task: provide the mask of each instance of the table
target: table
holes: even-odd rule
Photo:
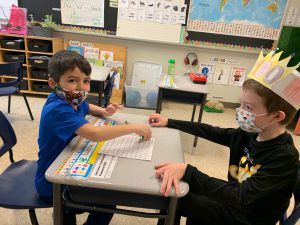
[[[176,195],[173,190],[170,197],[164,198],[160,193],[161,180],[155,177],[155,173],[154,166],[160,163],[171,162],[183,162],[184,160],[179,131],[174,129],[162,128],[151,128],[154,141],[154,147],[151,161],[147,161],[119,158],[110,178],[103,178],[103,179],[91,177],[80,179],[69,176],[59,175],[57,172],[66,161],[75,145],[84,139],[77,136],[71,142],[51,165],[46,172],[46,179],[54,184],[53,203],[54,225],[62,225],[62,209],[63,205],[67,206],[78,207],[84,209],[95,209],[95,207],[101,211],[118,213],[136,216],[162,218],[166,220],[166,224],[173,224],[178,198],[182,197],[188,193],[189,189],[188,183],[180,182],[180,194]],[[162,210],[168,211],[165,215],[161,213],[150,213],[128,210],[117,209],[97,208],[97,204],[106,204],[128,206]],[[125,123],[125,120],[130,123],[147,123],[147,116],[118,113],[111,117],[119,124]],[[80,193],[76,196],[82,199],[70,202],[70,199],[62,199],[62,185],[67,185],[73,189],[76,195],[76,188],[80,188]],[[90,120],[92,122],[95,117],[91,117]],[[86,193],[84,192],[86,187]]]
[[[162,109],[161,106],[163,100],[169,100],[189,104],[193,104],[193,110],[191,119],[192,123],[194,121],[195,113],[197,105],[201,106],[200,107],[198,118],[198,123],[201,123],[203,112],[203,108],[205,104],[208,91],[206,85],[199,84],[195,84],[191,82],[189,76],[178,76],[180,75],[173,76],[163,75],[158,81],[157,85],[159,89],[158,96],[156,111],[158,113],[160,113]],[[198,136],[195,136],[193,144],[194,149],[197,145]],[[168,81],[172,82],[170,82],[166,82],[168,78]]]

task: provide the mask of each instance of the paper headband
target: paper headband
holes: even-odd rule
[[[298,110],[300,107],[300,73],[296,70],[299,66],[299,63],[295,66],[291,67],[287,67],[288,62],[291,58],[291,56],[279,61],[282,52],[276,53],[275,55],[275,51],[272,51],[264,57],[262,51],[260,54],[252,70],[248,75],[248,77],[257,81],[274,92],[285,100]]]

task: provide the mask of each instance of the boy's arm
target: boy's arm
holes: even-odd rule
[[[108,126],[104,126],[96,127],[89,123],[84,124],[84,125],[77,129],[75,133],[79,135],[80,136],[92,141],[99,142],[108,140],[124,135],[131,133],[136,133],[139,135],[144,137],[143,140],[149,140],[151,137],[151,131],[149,126],[148,125],[140,124],[130,124],[122,125]]]
[[[237,131],[236,129],[228,128],[222,128],[203,123],[194,122],[177,120],[172,119],[168,119],[167,127],[172,128],[174,128],[182,131],[211,141],[222,145],[229,146],[235,138]]]
[[[202,194],[212,199],[231,205],[247,205],[252,203],[257,200],[273,194],[293,181],[296,176],[298,165],[295,161],[295,159],[286,159],[288,160],[280,159],[285,162],[277,162],[277,160],[270,165],[266,166],[270,168],[261,169],[250,177],[245,180],[241,183],[235,182],[230,182],[220,179],[212,177],[200,171],[196,168],[190,165],[187,165],[185,172],[181,180],[188,182],[192,192]]]
[[[92,104],[89,104],[89,114],[96,116],[110,116],[114,114],[114,113],[120,109],[124,108],[123,107],[116,103],[113,103],[111,104],[105,108],[100,107]]]

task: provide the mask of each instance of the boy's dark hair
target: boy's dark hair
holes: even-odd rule
[[[66,72],[70,70],[73,71],[76,67],[82,72],[88,76],[91,74],[91,67],[89,63],[84,57],[79,54],[75,52],[66,50],[62,50],[53,55],[53,56],[50,60],[48,66],[49,77],[53,79],[55,82],[59,82],[60,77]]]
[[[279,111],[283,111],[285,114],[285,119],[280,122],[280,124],[287,125],[291,122],[295,115],[297,111],[295,108],[282,98],[278,95],[258,82],[252,79],[247,79],[243,84],[242,88],[245,89],[250,89],[256,92],[263,100],[268,113],[278,112]]]

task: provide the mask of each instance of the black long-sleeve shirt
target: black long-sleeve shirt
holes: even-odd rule
[[[238,129],[228,128],[228,129],[216,127],[209,125],[168,119],[168,128],[175,128],[180,130],[228,147],[230,150],[230,156],[228,174],[228,181],[223,180],[211,177],[192,166],[188,165],[184,175],[183,180],[189,183],[191,192],[201,194],[239,210],[243,216],[239,219],[239,215],[236,216],[242,223],[261,224],[267,225],[276,223],[282,216],[288,207],[292,192],[296,179],[299,162],[299,155],[297,150],[294,145],[292,137],[286,132],[271,140],[259,142],[256,140],[257,134],[245,132],[239,128]],[[246,217],[248,221],[243,221]]]

